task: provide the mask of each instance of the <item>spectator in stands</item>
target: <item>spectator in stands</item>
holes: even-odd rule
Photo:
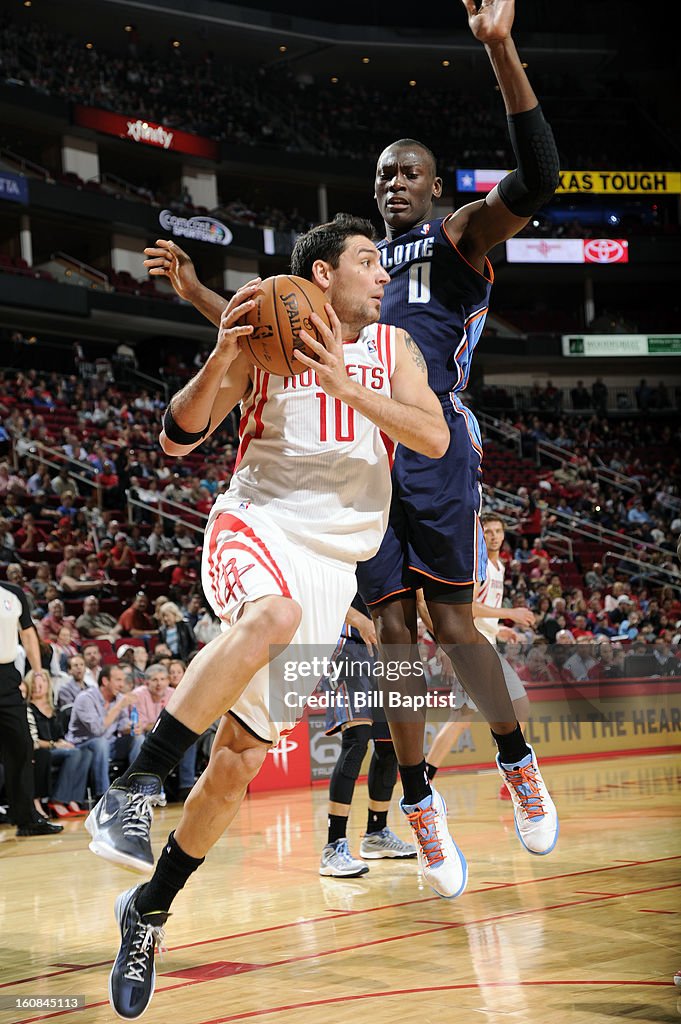
[[[187,551],[182,551],[179,556],[178,563],[172,570],[170,581],[171,591],[179,596],[194,586],[198,580],[198,574],[196,569],[192,566],[190,553]]]
[[[31,670],[24,679],[27,693],[27,714],[34,752],[34,790],[36,799],[46,804],[52,815],[61,818],[83,814],[79,803],[84,802],[88,775],[93,755],[88,749],[78,749],[66,739],[63,717],[56,712],[52,697],[52,682],[48,672],[36,674]],[[52,784],[52,766],[61,766],[54,784]]]
[[[69,660],[67,668],[69,673],[65,680],[60,686],[55,696],[57,706],[59,709],[72,705],[77,695],[83,690],[87,688],[87,684],[85,680],[86,664],[81,654],[74,654]]]
[[[78,647],[74,642],[72,628],[68,625],[63,625],[59,631],[57,638],[51,645],[57,659],[61,672],[65,673],[67,668],[69,659],[74,655],[78,653]]]
[[[145,653],[144,654],[148,662],[148,653],[144,646],[127,644],[121,644],[117,650],[117,656],[121,665],[129,669],[134,688],[145,682],[146,677],[145,673],[146,667],[146,663],[144,668],[138,666],[136,658],[136,652],[140,651]]]
[[[632,603],[629,595],[623,593],[618,596],[615,607],[609,612],[610,622],[615,627],[619,628],[624,621],[628,619],[632,608]]]
[[[69,560],[61,577],[59,585],[62,592],[66,595],[72,595],[76,596],[83,593],[90,593],[94,590],[101,590],[104,585],[104,580],[94,580],[86,579],[86,570],[85,565],[81,558],[75,557]]]
[[[30,581],[29,586],[37,601],[39,603],[44,599],[48,589],[51,586],[56,586],[56,582],[52,576],[52,571],[48,562],[41,562],[36,566],[35,577]]]
[[[587,617],[584,613],[575,614],[575,620],[572,632],[575,639],[578,640],[582,637],[586,637],[593,641],[594,635],[593,631],[589,627]]]
[[[81,636],[90,639],[106,639],[113,643],[120,635],[122,629],[113,616],[105,612],[100,611],[99,600],[95,595],[90,595],[83,600],[83,612],[76,621],[76,626]]]
[[[145,672],[149,662],[149,653],[144,645],[135,645],[134,650],[134,662],[136,670],[137,670],[143,673]]]
[[[0,518],[0,557],[0,561],[9,562],[15,557],[15,540],[13,535],[10,522],[4,518]]]
[[[118,622],[121,628],[121,635],[126,636],[138,637],[145,639],[157,635],[158,631],[151,616],[148,612],[149,601],[145,592],[139,592],[135,597],[132,604],[121,613]]]
[[[26,512],[22,517],[22,524],[19,530],[15,533],[14,538],[15,545],[17,552],[35,551],[39,550],[39,546],[44,547],[48,541],[48,534],[40,527],[36,525],[35,519],[32,513]]]
[[[40,638],[45,642],[49,644],[56,642],[61,628],[65,625],[71,626],[73,641],[79,646],[80,639],[73,616],[65,616],[63,603],[59,598],[49,601],[48,608],[48,614],[42,618],[38,626]]]
[[[23,591],[29,606],[32,616],[34,616],[37,608],[35,598],[31,589],[24,577],[22,566],[18,563],[13,562],[8,565],[6,571],[6,578],[8,582],[17,586]]]
[[[115,543],[111,550],[111,560],[113,567],[118,568],[131,569],[136,565],[137,561],[136,555],[128,542],[127,535],[121,531],[115,534]]]
[[[136,704],[139,714],[139,729],[133,740],[131,762],[137,756],[147,733],[152,730],[161,712],[166,706],[172,694],[168,670],[165,665],[157,663],[151,665],[146,672],[146,683],[135,690]],[[194,743],[184,754],[178,765],[178,801],[183,802],[189,794],[195,782],[196,770],[197,743]]]
[[[164,664],[167,669],[173,657],[172,652],[166,643],[160,642],[155,645],[151,664]]]
[[[99,680],[102,667],[102,657],[100,647],[95,643],[85,643],[82,648],[81,652],[85,665],[85,674],[84,678],[85,682],[88,687],[93,687],[98,685]]]
[[[192,538],[186,525],[180,521],[176,521],[174,526],[173,537],[173,551],[183,550],[191,552],[195,549],[196,543]]]
[[[96,475],[95,481],[101,489],[102,493],[102,503],[104,508],[112,509],[118,506],[120,498],[119,478],[115,470],[114,464],[109,459],[104,465],[102,472]]]
[[[184,621],[188,624],[193,631],[200,617],[201,611],[201,598],[199,594],[194,593],[185,598],[183,602],[182,612]]]
[[[149,553],[154,556],[172,552],[175,546],[172,539],[164,535],[163,525],[161,521],[157,520],[154,524],[148,539],[148,545]]]
[[[602,679],[622,679],[625,675],[624,667],[625,656],[624,651],[619,644],[614,644],[607,640],[594,645],[593,649],[596,656],[595,663],[588,669],[588,679],[596,681]]]
[[[575,387],[571,389],[570,394],[573,410],[582,410],[590,408],[591,404],[591,395],[584,385],[583,380],[578,380]]]
[[[61,504],[58,506],[57,511],[60,517],[65,517],[74,520],[78,511],[74,504],[75,498],[73,491],[66,489],[62,492],[61,499]]]
[[[557,681],[558,676],[548,658],[547,644],[535,643],[528,651],[525,664],[517,668],[519,678],[525,683],[532,684],[545,684]]]
[[[649,410],[651,402],[652,393],[650,388],[646,379],[641,379],[635,390],[635,396],[637,407],[640,411],[645,412]]]
[[[125,752],[129,756],[130,742],[120,744],[119,740],[127,740],[130,734],[129,707],[136,703],[136,696],[134,692],[122,694],[125,678],[123,671],[119,665],[112,664],[103,666],[98,687],[89,688],[78,695],[73,704],[68,731],[65,738],[77,748],[90,750],[93,756],[92,771],[95,794],[101,796],[109,786],[109,761]]]
[[[599,562],[594,562],[591,569],[585,574],[585,583],[588,588],[592,590],[597,589],[603,589],[605,586],[605,579],[603,575],[603,565]]]
[[[178,686],[182,679],[186,670],[186,666],[185,662],[179,659],[172,659],[168,667],[169,680],[171,688],[175,689]]]
[[[658,672],[660,676],[674,676],[681,675],[681,662],[672,654],[670,641],[663,637],[657,637],[653,642],[653,652],[655,659],[659,666]]]
[[[174,656],[186,662],[189,656],[196,647],[196,640],[193,632],[188,624],[184,621],[181,611],[174,602],[166,602],[160,609],[161,627],[159,631],[159,641],[167,645]]]
[[[598,414],[603,415],[606,413],[608,397],[608,388],[600,377],[593,383],[591,391],[593,408]]]

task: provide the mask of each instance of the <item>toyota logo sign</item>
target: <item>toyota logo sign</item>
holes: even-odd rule
[[[628,262],[628,241],[620,239],[602,239],[591,239],[584,242],[584,256],[585,262],[604,263],[613,263]]]

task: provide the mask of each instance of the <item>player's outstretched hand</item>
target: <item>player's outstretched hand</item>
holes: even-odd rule
[[[187,301],[192,301],[192,297],[200,286],[192,260],[173,240],[157,239],[155,247],[148,247],[144,249],[144,253],[148,258],[143,262],[150,276],[166,276],[172,285],[179,297]]]
[[[503,41],[510,36],[514,18],[515,0],[471,0],[461,0],[467,12],[469,26],[475,38],[482,43],[489,45]]]
[[[520,608],[513,609],[513,615],[508,617],[514,622],[523,627],[534,627],[536,620],[536,615],[528,608],[518,607]]]
[[[252,333],[254,327],[239,322],[255,305],[252,297],[259,289],[261,282],[260,277],[250,281],[235,292],[234,296],[230,299],[221,316],[215,349],[215,353],[222,357],[229,357],[229,362],[233,361],[239,353],[239,339]]]
[[[297,349],[295,354],[298,360],[314,370],[324,391],[331,396],[342,398],[343,392],[347,389],[349,380],[345,367],[341,324],[332,306],[326,302],[325,308],[331,328],[314,312],[310,317],[323,338],[324,344],[319,343],[308,331],[301,330],[299,336],[314,356],[309,355]]]

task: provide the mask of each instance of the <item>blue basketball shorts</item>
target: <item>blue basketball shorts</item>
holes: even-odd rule
[[[407,596],[429,579],[456,587],[484,581],[487,553],[479,517],[482,499],[481,480],[482,444],[478,421],[456,395],[441,396],[443,411],[451,433],[450,445],[444,456],[436,461],[398,445],[392,475],[393,491],[388,527],[379,551],[370,559],[357,565],[358,592],[368,606],[376,605],[390,597]]]

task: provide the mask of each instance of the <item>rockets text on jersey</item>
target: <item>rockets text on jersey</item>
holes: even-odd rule
[[[256,368],[253,372],[253,388],[242,403],[239,450],[235,472],[228,491],[216,501],[211,517],[234,502],[248,502],[267,510],[284,532],[320,556],[349,564],[373,556],[385,531],[391,494],[390,475],[394,445],[372,422],[322,389],[312,369],[294,377],[276,377]],[[344,343],[345,371],[362,386],[389,396],[395,363],[395,328],[373,324],[363,329],[355,340]]]
[[[381,309],[381,319],[404,329],[411,335],[423,354],[427,364],[430,386],[439,395],[464,390],[468,381],[472,355],[482,333],[487,312],[493,276],[491,264],[486,259],[486,274],[481,274],[464,259],[447,235],[447,218],[440,218],[418,226],[392,240],[384,240],[378,244],[383,266],[391,274],[391,281],[386,287]]]

